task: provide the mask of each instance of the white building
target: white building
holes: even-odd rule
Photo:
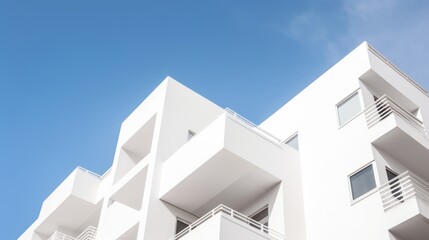
[[[170,78],[165,79],[122,124],[112,168],[101,176],[81,168],[74,170],[43,203],[39,217],[21,236],[19,240],[117,240],[166,240],[171,239],[192,240],[261,240],[265,239],[310,240],[429,240],[429,139],[425,121],[429,121],[429,94],[366,43],[363,43],[260,125],[256,126],[231,110],[225,110]]]

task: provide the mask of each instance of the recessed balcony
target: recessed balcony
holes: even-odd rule
[[[424,181],[410,172],[405,172],[380,187],[380,193],[383,206],[385,211],[388,228],[392,233],[398,236],[402,239],[426,240],[429,235],[429,185]]]
[[[369,136],[371,141],[374,146],[384,151],[409,169],[425,179],[429,179],[429,173],[425,170],[429,169],[429,140],[423,122],[411,113],[391,99],[385,95],[364,110],[369,131]]]
[[[163,170],[160,193],[160,199],[189,212],[197,216],[201,216],[219,204],[225,204],[237,209],[241,209],[252,202],[281,181],[284,170],[286,166],[287,157],[283,148],[284,144],[233,112],[225,112],[199,133],[163,163]]]
[[[218,206],[193,223],[170,239],[171,240],[197,240],[201,239],[210,240],[234,240],[238,239],[255,240],[283,240],[285,239],[284,235],[230,208],[223,205]]]

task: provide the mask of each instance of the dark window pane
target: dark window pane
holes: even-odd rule
[[[177,220],[176,225],[176,234],[180,232],[184,229],[190,225],[179,220]]]
[[[391,192],[394,197],[399,200],[402,201],[403,198],[401,189],[399,179],[395,179],[398,175],[398,174],[389,169],[386,169],[387,173],[387,176],[390,183],[389,185],[390,185]]]
[[[265,218],[268,217],[268,207],[265,208],[251,217],[254,220],[258,222],[259,222]]]
[[[350,177],[350,181],[351,185],[353,199],[355,199],[363,195],[376,187],[376,186],[373,169],[372,165],[370,165],[365,168]]]

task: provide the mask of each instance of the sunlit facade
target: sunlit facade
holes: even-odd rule
[[[425,121],[429,121],[429,94],[410,78],[370,46],[364,42],[258,126],[231,110],[221,108],[168,76],[122,124],[112,167],[101,176],[79,167],[70,174],[44,202],[38,218],[21,236],[19,240],[219,240],[285,240],[357,240],[366,239],[389,240],[427,240],[429,235],[429,139]]]

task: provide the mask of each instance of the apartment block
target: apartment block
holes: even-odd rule
[[[365,41],[258,126],[230,109],[223,109],[168,76],[122,123],[112,167],[101,176],[78,166],[44,201],[37,219],[21,236],[19,240],[235,240],[362,240],[429,240],[429,142],[427,126],[429,119],[429,93],[367,43]]]

